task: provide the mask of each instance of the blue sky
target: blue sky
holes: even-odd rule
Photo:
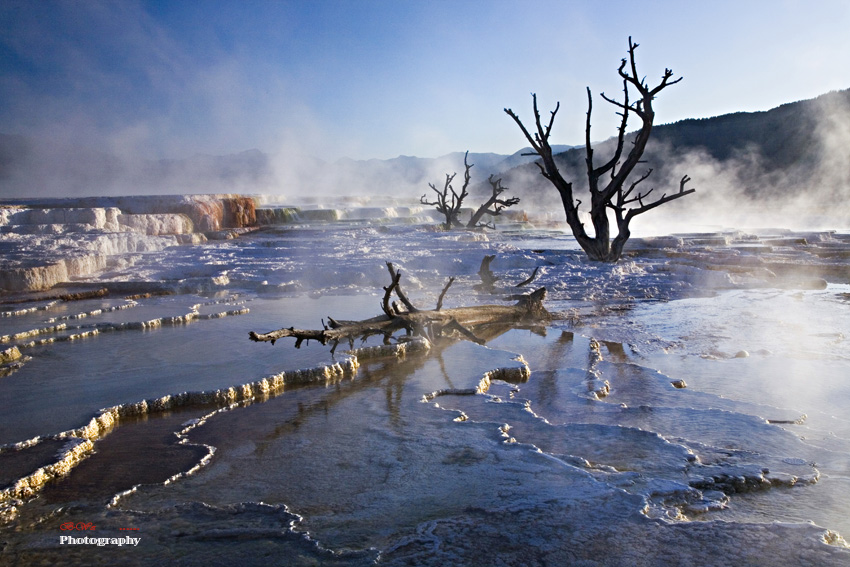
[[[199,153],[223,154],[256,148],[269,152],[296,151],[332,159],[344,156],[360,159],[414,155],[431,158],[454,151],[511,153],[525,145],[522,135],[502,109],[508,106],[530,121],[532,92],[536,92],[544,112],[561,102],[552,142],[568,144],[583,142],[587,85],[596,93],[618,94],[621,87],[616,71],[630,35],[639,43],[638,66],[649,82],[657,81],[667,66],[685,80],[663,92],[656,103],[657,123],[743,111],[762,110],[850,86],[850,3],[845,0],[698,2],[662,1],[477,0],[309,1],[97,1],[1,0],[0,13],[0,132],[44,136],[122,154],[177,158]],[[594,139],[603,139],[614,133],[615,110],[598,98],[594,107]]]

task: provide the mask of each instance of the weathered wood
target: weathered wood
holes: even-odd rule
[[[451,286],[455,279],[454,277],[450,277],[440,294],[436,306],[436,312],[441,310],[444,297],[450,286]]]
[[[490,267],[491,262],[495,259],[495,255],[488,255],[483,258],[479,269],[478,274],[482,281],[482,287],[486,290],[492,290],[499,278],[494,275]]]
[[[296,340],[295,347],[299,348],[303,341],[315,340],[323,344],[333,343],[334,350],[338,342],[346,340],[352,343],[355,338],[365,339],[370,336],[382,334],[386,343],[395,332],[403,330],[409,335],[418,335],[433,339],[455,333],[469,340],[482,344],[484,340],[475,335],[474,328],[490,325],[501,325],[548,320],[549,314],[543,305],[546,289],[541,288],[530,294],[512,298],[518,301],[513,305],[487,305],[442,309],[443,297],[454,279],[450,279],[442,291],[435,310],[423,311],[415,308],[400,288],[401,273],[388,261],[387,266],[392,283],[386,288],[381,307],[385,314],[359,321],[336,320],[328,316],[328,325],[322,322],[323,329],[298,329],[291,327],[264,333],[250,332],[249,337],[251,341],[275,343],[279,339],[293,336]],[[394,291],[408,310],[404,311],[394,303],[390,305],[390,297]],[[482,269],[486,266],[488,272],[493,256],[487,256],[482,264]]]
[[[429,186],[436,195],[436,201],[427,201],[427,194],[421,196],[420,203],[426,205],[434,206],[438,212],[442,214],[445,218],[443,225],[446,230],[450,230],[454,227],[462,226],[459,217],[465,199],[468,195],[467,189],[471,180],[470,170],[475,164],[468,164],[468,150],[464,158],[464,165],[465,169],[463,185],[459,194],[453,187],[452,183],[457,173],[450,174],[446,174],[446,179],[442,190],[438,189],[433,183],[429,183]]]
[[[457,331],[465,337],[476,342],[484,342],[474,334],[473,328],[486,325],[518,323],[548,320],[549,314],[543,305],[546,292],[545,288],[541,288],[530,294],[522,297],[513,305],[488,305],[461,307],[440,310],[408,312],[399,313],[390,318],[387,314],[360,321],[346,321],[332,320],[331,326],[323,329],[307,330],[288,327],[265,333],[249,332],[249,338],[253,341],[274,343],[280,338],[295,337],[298,348],[303,340],[316,340],[322,344],[335,343],[344,340],[367,337],[372,335],[383,334],[387,336],[401,330],[414,334],[433,337],[442,336],[444,331]]]
[[[470,220],[467,224],[467,228],[495,228],[495,224],[485,223],[480,222],[482,217],[486,214],[490,216],[499,216],[504,209],[514,206],[520,202],[519,197],[511,197],[507,199],[501,199],[500,195],[509,188],[501,186],[501,178],[495,179],[492,173],[488,179],[492,189],[492,193],[489,199],[482,204],[471,216]]]

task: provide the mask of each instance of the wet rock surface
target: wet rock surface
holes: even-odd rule
[[[0,246],[4,253],[0,266],[0,289],[13,292],[45,290],[76,278],[94,275],[106,269],[113,257],[130,254],[161,251],[170,246],[202,243],[204,233],[216,234],[225,229],[240,229],[257,226],[256,205],[253,198],[233,195],[200,195],[163,197],[113,197],[72,199],[17,200],[14,205],[0,204]]]
[[[307,222],[290,203],[265,213],[262,231],[222,227],[223,240],[160,248],[151,243],[201,234],[147,236],[128,231],[115,233],[148,242],[133,252],[108,255],[105,266],[48,291],[0,297],[0,352],[17,368],[0,378],[0,466],[3,496],[0,561],[23,565],[65,562],[92,564],[213,564],[238,558],[241,564],[343,565],[550,564],[847,565],[850,429],[842,415],[850,394],[846,381],[850,284],[842,256],[850,241],[840,232],[731,231],[635,240],[627,258],[615,267],[586,261],[565,234],[518,221],[497,231],[447,232],[428,229],[413,207],[346,203]],[[522,281],[536,267],[554,318],[548,325],[488,331],[484,347],[472,343],[384,345],[379,336],[334,353],[312,340],[299,348],[248,342],[248,330],[321,327],[329,314],[359,321],[376,313],[389,259],[403,271],[408,293],[417,305],[432,306],[449,275],[456,278],[444,305],[486,305],[502,299],[476,288],[482,256],[495,253],[493,269],[505,282]],[[96,535],[141,537],[134,549],[60,545],[61,525],[96,525]],[[52,243],[86,242],[90,236],[79,221],[51,231]],[[185,211],[163,213],[141,208],[119,214],[174,215],[169,221],[198,223]]]

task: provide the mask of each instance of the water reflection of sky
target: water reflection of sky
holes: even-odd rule
[[[825,565],[846,563],[846,555],[818,540],[826,528],[850,534],[845,515],[850,431],[841,409],[846,403],[847,284],[831,284],[823,290],[776,289],[760,270],[741,275],[742,256],[770,252],[721,252],[684,242],[667,255],[635,256],[614,267],[588,263],[573,252],[536,242],[533,249],[496,234],[466,239],[426,232],[416,252],[406,231],[326,230],[263,236],[185,251],[185,262],[207,261],[230,280],[211,293],[142,298],[131,308],[94,313],[115,304],[93,299],[4,319],[10,333],[46,327],[50,319],[86,312],[88,317],[64,320],[70,325],[115,324],[246,307],[249,313],[143,330],[112,330],[93,337],[23,348],[32,359],[0,383],[3,443],[78,428],[102,407],[187,391],[207,390],[252,382],[268,375],[333,360],[327,346],[251,343],[246,335],[287,326],[318,329],[327,318],[360,319],[377,314],[389,258],[403,271],[402,283],[415,304],[430,308],[449,273],[458,275],[445,305],[497,302],[502,295],[483,296],[472,290],[482,254],[496,253],[493,269],[503,277],[505,294],[539,264],[539,284],[551,288],[549,308],[567,317],[543,327],[494,333],[485,347],[466,342],[434,347],[429,354],[364,362],[354,376],[312,387],[289,388],[267,401],[218,412],[184,435],[191,444],[217,448],[210,462],[195,473],[162,486],[153,480],[107,510],[83,489],[25,507],[22,517],[35,523],[44,514],[74,515],[49,508],[70,497],[93,521],[132,520],[147,533],[146,557],[153,559],[177,550],[200,562],[213,560],[234,538],[251,560],[270,552],[289,554],[295,563],[367,564],[377,557],[390,564],[460,563],[496,549],[507,564],[616,557],[618,561],[692,560],[711,544],[715,564],[728,564],[744,548],[779,565],[795,565],[814,556]],[[177,413],[119,427],[111,444],[101,443],[97,458],[136,463],[125,451],[182,454],[169,434],[192,416]],[[426,403],[422,397],[437,390],[474,388],[489,369],[516,365],[520,353],[532,372],[525,383],[494,382],[486,395],[442,395]],[[37,542],[40,528],[30,525],[11,546],[31,545],[46,558],[53,552]],[[147,277],[156,275],[155,257],[131,266]],[[790,249],[780,255],[811,263],[810,252]],[[179,271],[181,252],[171,250],[166,271]],[[164,459],[151,459],[151,468],[167,473]]]

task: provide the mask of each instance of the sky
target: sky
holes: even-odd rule
[[[637,44],[638,72],[655,85],[668,67],[683,81],[661,92],[655,104],[657,124],[743,111],[756,111],[850,87],[850,3],[845,0],[630,1],[514,0],[238,0],[101,1],[1,0],[0,9],[0,132],[55,140],[122,155],[178,159],[197,154],[229,154],[256,148],[265,152],[296,152],[325,158],[386,159],[401,155],[435,157],[458,151],[512,153],[528,144],[503,109],[509,107],[531,123],[531,93],[537,93],[542,113],[560,105],[551,140],[552,144],[583,144],[587,91],[619,96],[622,86],[616,71],[632,37]],[[615,108],[596,97],[593,112],[593,139],[612,136],[618,119]]]

